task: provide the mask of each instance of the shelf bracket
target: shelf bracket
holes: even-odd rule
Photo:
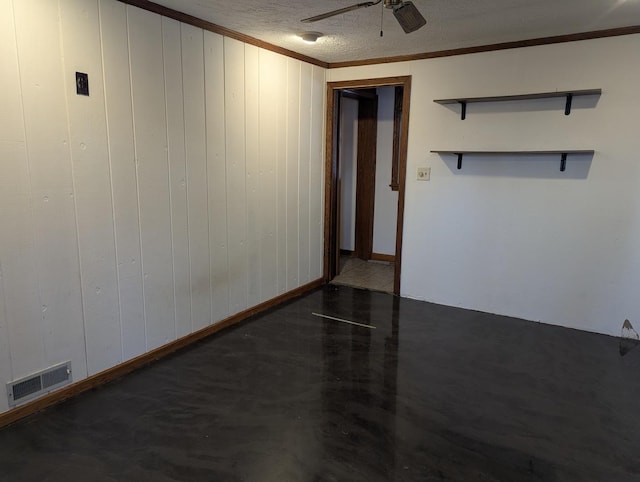
[[[460,170],[462,166],[462,162],[463,154],[461,153],[457,153],[458,158],[457,159],[457,169]]]
[[[565,114],[566,115],[568,116],[571,112],[572,102],[573,94],[569,93],[566,97]]]
[[[567,153],[563,153],[561,154],[561,158],[560,171],[563,172],[564,172],[566,168],[566,165]]]
[[[461,120],[465,120],[466,116],[466,110],[467,102],[465,101],[459,101],[459,102],[461,106]]]

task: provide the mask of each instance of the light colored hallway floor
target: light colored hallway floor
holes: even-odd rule
[[[343,256],[341,260],[342,271],[330,282],[334,284],[343,285],[372,290],[385,292],[393,294],[394,272],[394,263],[375,261],[366,261],[353,257]]]

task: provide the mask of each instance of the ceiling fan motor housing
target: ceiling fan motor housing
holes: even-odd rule
[[[393,13],[405,33],[410,33],[416,31],[426,24],[426,20],[411,1],[402,2],[398,8],[394,8]]]

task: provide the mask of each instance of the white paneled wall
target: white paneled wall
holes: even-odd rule
[[[171,200],[172,245],[174,278],[174,302],[176,326],[176,336],[180,337],[191,332],[194,327],[192,319],[191,290],[191,262],[189,245],[190,237],[188,218],[187,177],[187,154],[185,136],[185,103],[183,99],[182,42],[180,22],[163,17],[163,38],[165,89],[166,102],[169,170],[169,181]],[[204,267],[208,273],[208,261]],[[189,68],[185,66],[185,74]]]
[[[286,205],[286,271],[286,289],[291,289],[298,285],[298,234],[299,230],[298,221],[298,180],[299,141],[300,133],[298,129],[300,122],[299,102],[300,94],[300,63],[292,59],[287,59],[287,111],[286,116],[287,124],[285,129],[286,135],[286,195],[285,199]]]
[[[204,37],[206,91],[207,147],[208,210],[210,247],[210,267],[212,302],[212,319],[222,319],[229,315],[229,267],[227,245],[227,234],[228,230],[227,211],[225,125],[224,96],[224,56],[223,37],[206,31]]]
[[[310,217],[309,222],[309,244],[310,248],[309,259],[309,279],[313,280],[321,278],[323,269],[323,237],[317,233],[322,232],[323,226],[323,204],[316,201],[323,198],[324,190],[324,166],[323,162],[324,156],[324,115],[316,115],[316,113],[325,111],[325,100],[324,93],[326,80],[324,70],[313,65],[311,92],[309,97],[311,101],[310,110],[306,112],[311,121],[310,142],[310,153],[307,163],[310,169],[308,189]],[[306,184],[300,189],[306,191]]]
[[[91,375],[321,277],[325,70],[111,0],[0,0],[0,104],[0,344],[0,376],[4,383],[62,361],[72,360],[74,381]],[[75,94],[75,71],[89,74],[90,97]],[[7,400],[0,395],[0,412],[7,409]]]
[[[301,135],[299,139],[299,161],[298,177],[299,195],[298,199],[299,227],[298,239],[299,243],[299,283],[303,284],[311,280],[309,267],[310,253],[310,223],[311,215],[309,190],[304,188],[310,183],[310,165],[311,141],[310,136]],[[310,116],[305,114],[311,111],[312,82],[313,68],[306,64],[301,64],[300,89],[300,133],[311,132],[311,123]]]
[[[276,211],[277,199],[277,137],[278,123],[276,107],[277,103],[278,89],[282,81],[276,71],[287,65],[285,61],[278,62],[278,57],[275,53],[261,51],[259,55],[259,74],[260,78],[259,107],[259,137],[258,141],[260,146],[259,165],[258,195],[261,207],[261,214],[259,218],[260,260],[261,270],[260,274],[261,282],[260,288],[262,296],[273,297],[278,294],[277,271],[277,215]]]
[[[2,255],[2,262],[12,263],[19,272],[23,263],[28,265],[35,259],[35,272],[24,292],[15,293],[20,299],[7,297],[7,301],[19,304],[8,320],[10,346],[14,377],[61,361],[72,360],[75,378],[84,378],[87,373],[86,338],[87,325],[84,321],[82,299],[78,241],[81,224],[77,222],[77,207],[73,174],[72,155],[65,69],[61,60],[63,53],[59,18],[61,13],[58,3],[26,0],[13,2],[15,24],[14,28],[18,58],[25,144],[30,198],[25,208],[33,218],[20,237],[30,238],[34,251],[18,259],[10,253]],[[22,312],[23,306],[36,300],[22,298],[26,293],[37,293],[41,314],[34,319],[35,310],[30,309],[25,317]],[[15,228],[12,209],[3,223],[2,233],[7,233]],[[5,287],[13,285],[14,274],[10,271],[4,275]],[[21,274],[15,273],[16,278],[22,278]],[[79,146],[72,146],[75,153]],[[8,172],[8,180],[14,176]]]
[[[260,227],[261,205],[259,194],[259,164],[260,154],[259,137],[260,133],[259,120],[259,61],[260,49],[254,46],[245,45],[245,156],[246,178],[245,184],[246,196],[246,230],[247,268],[247,304],[252,307],[261,301],[261,287]],[[300,163],[303,159],[299,158]]]
[[[129,55],[126,9],[118,2],[99,2],[101,42],[105,88],[105,98],[113,207],[113,215],[115,230],[115,246],[117,258],[118,291],[123,361],[145,352],[145,327],[140,235],[140,217],[137,184],[138,180],[135,159],[131,78]],[[93,84],[92,76],[89,85]]]
[[[1,236],[0,255],[0,374],[4,380],[9,380],[14,373],[26,373],[36,370],[45,364],[44,334],[37,273],[34,215],[24,127],[24,119],[15,32],[13,26],[14,15],[12,1],[2,0],[0,4],[0,53],[3,71],[0,77],[0,102],[3,108],[0,118],[0,230]],[[0,409],[7,409],[7,403],[5,398],[0,397]],[[31,356],[24,355],[30,346],[33,351]],[[12,323],[9,328],[9,321],[19,319],[19,323]],[[11,349],[15,352],[12,359],[10,355]]]
[[[229,39],[224,41],[225,76],[224,80],[225,90],[225,126],[227,203],[227,232],[229,275],[229,309],[232,314],[241,311],[247,307],[248,265],[246,242],[247,235],[246,166],[245,152],[246,144],[245,121],[244,74],[245,68],[244,43]]]
[[[190,263],[190,290],[186,282],[184,287],[177,287],[176,292],[177,296],[190,294],[193,329],[199,329],[209,325],[211,318],[211,291],[209,238],[207,162],[206,111],[204,61],[204,39],[202,30],[188,25],[182,25],[182,61],[184,124],[182,128],[185,139],[186,169],[187,217],[188,250]],[[167,115],[171,117],[176,113],[167,107]],[[176,125],[181,128],[176,118]],[[177,113],[179,118],[183,113]]]
[[[62,52],[65,62],[61,67],[64,71],[66,86],[70,154],[73,179],[80,266],[80,273],[88,370],[93,373],[122,361],[122,350],[116,267],[115,238],[109,164],[108,139],[105,112],[105,100],[101,52],[99,13],[97,3],[80,0],[68,0],[60,3],[60,14],[62,35]],[[92,73],[90,96],[74,96],[68,89],[75,86],[75,74],[77,70]]]

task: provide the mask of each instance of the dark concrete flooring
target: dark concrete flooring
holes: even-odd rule
[[[112,383],[0,430],[0,480],[71,480],[344,481],[415,481],[419,480],[508,481],[617,481],[640,480],[640,348],[621,358],[615,338],[409,300],[347,287],[329,286],[222,333]],[[375,330],[316,317],[313,311],[376,326]]]

